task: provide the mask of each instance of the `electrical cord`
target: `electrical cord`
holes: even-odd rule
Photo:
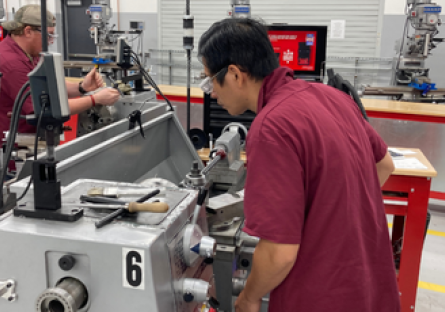
[[[407,37],[407,27],[409,19],[407,16],[405,23],[404,29],[403,31],[402,40],[399,52],[398,62],[397,63],[396,70],[398,70],[400,66],[400,63],[403,50],[405,38],[405,34]]]
[[[2,173],[0,179],[0,183],[1,187],[0,191],[2,192],[5,178],[6,178],[7,171],[11,157],[12,150],[14,146],[17,132],[20,114],[26,99],[29,95],[30,91],[27,92],[23,98],[22,97],[23,93],[29,85],[29,80],[22,87],[19,91],[16,98],[14,102],[8,138],[6,145],[6,149],[5,153]]]
[[[6,176],[8,166],[11,159],[12,150],[13,150],[17,133],[19,121],[19,112],[21,111],[25,101],[26,101],[26,98],[30,95],[31,91],[27,91],[24,96],[20,100],[20,101],[17,106],[19,110],[15,110],[15,115],[14,112],[11,118],[11,124],[7,142],[4,160],[5,161],[2,173],[2,189],[3,187],[3,182]]]
[[[167,98],[162,92],[152,78],[148,73],[143,67],[141,64],[139,59],[135,52],[131,50],[131,57],[136,63],[144,77],[147,81],[165,100],[168,104],[170,108],[171,111],[174,111],[174,109],[171,103]]]
[[[42,119],[43,118],[43,114],[47,105],[47,103],[44,103],[39,116],[37,125],[37,129],[34,141],[34,161],[38,160],[37,159],[38,137],[38,132],[40,128]],[[33,179],[33,175],[31,174],[30,178],[26,187],[22,194],[17,200],[17,202],[23,199],[26,195],[32,183]]]

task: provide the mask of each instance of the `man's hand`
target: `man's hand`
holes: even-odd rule
[[[104,82],[100,74],[96,72],[96,68],[93,68],[88,74],[83,81],[82,84],[83,89],[88,92],[93,91],[99,88],[103,87]]]
[[[120,96],[119,92],[115,89],[111,88],[103,88],[105,89],[99,91],[98,93],[94,94],[94,98],[96,102],[96,104],[99,104],[109,106],[113,105],[115,102],[119,100]]]
[[[259,312],[261,308],[261,300],[257,301],[251,301],[247,298],[246,297],[244,292],[242,292],[239,296],[235,303],[235,312]]]

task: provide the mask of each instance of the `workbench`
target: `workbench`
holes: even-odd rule
[[[416,153],[411,155],[405,155],[404,158],[417,158],[427,169],[396,169],[382,188],[383,193],[390,192],[398,196],[384,196],[385,200],[385,210],[386,214],[394,215],[392,234],[392,241],[393,245],[403,237],[403,247],[400,257],[400,265],[397,278],[399,287],[402,310],[402,312],[410,312],[414,311],[415,307],[419,276],[421,258],[426,228],[426,223],[429,197],[430,193],[431,179],[437,176],[437,172],[420,150],[416,149],[408,149]]]
[[[405,102],[380,99],[372,99],[362,98],[362,102],[369,117],[376,118],[385,118],[402,120],[413,121],[426,122],[445,123],[445,105],[432,104],[409,102]]]

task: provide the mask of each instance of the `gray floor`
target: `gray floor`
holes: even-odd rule
[[[440,232],[441,236],[430,234],[427,235],[422,256],[421,269],[419,279],[420,281],[442,286],[440,290],[443,292],[435,291],[419,288],[417,297],[416,308],[415,312],[441,312],[445,311],[445,237],[442,235],[445,235],[445,203],[439,204],[430,204],[430,208],[431,218],[429,230]]]

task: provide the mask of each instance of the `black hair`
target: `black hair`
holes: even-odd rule
[[[227,73],[229,65],[237,65],[243,72],[247,72],[249,76],[256,80],[261,80],[272,73],[279,65],[272,46],[269,40],[266,27],[258,21],[251,19],[239,19],[229,18],[214,23],[200,38],[198,49],[198,57],[202,58],[212,75],[221,72],[216,78],[219,83],[223,84],[225,74]]]

